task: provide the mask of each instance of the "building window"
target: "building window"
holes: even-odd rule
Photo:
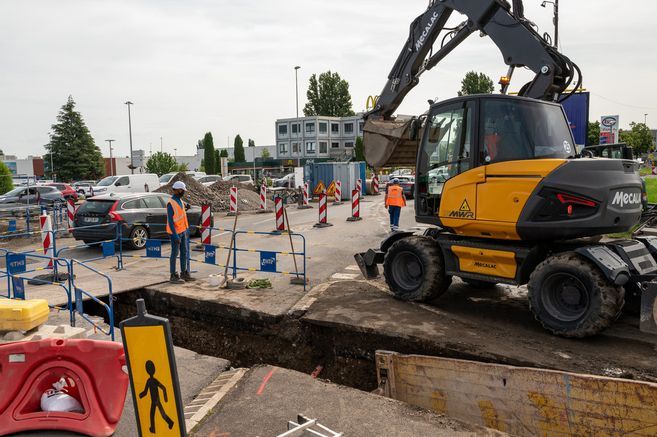
[[[288,153],[288,144],[286,143],[279,143],[279,154],[284,155]]]
[[[344,126],[344,133],[347,134],[353,134],[354,132],[354,127],[353,123],[345,123]]]
[[[361,121],[359,123],[359,133],[362,134],[363,132],[364,127],[364,123],[365,122]]]
[[[309,154],[314,154],[316,150],[316,146],[315,142],[309,141],[310,142],[306,142],[306,153]]]
[[[305,123],[305,130],[306,134],[314,134],[315,132],[315,122]]]
[[[288,133],[288,126],[285,124],[279,124],[278,128],[278,132],[279,136],[286,136]]]
[[[332,142],[331,144],[331,148],[336,149],[340,147],[340,143],[338,142]]]
[[[292,153],[296,155],[299,155],[300,153],[300,143],[296,142],[293,142],[292,145]]]
[[[326,122],[319,122],[319,134],[327,134],[328,130],[328,123]]]
[[[331,123],[331,134],[335,135],[339,135],[339,123]]]
[[[299,134],[300,132],[300,127],[299,123],[293,123],[291,126],[291,130],[292,134]]]
[[[345,147],[348,148],[353,148],[354,146],[354,142],[352,141],[349,141],[345,142]]]
[[[320,154],[324,154],[328,153],[328,142],[324,141],[320,141],[319,144],[319,152]]]

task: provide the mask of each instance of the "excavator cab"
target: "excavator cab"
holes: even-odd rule
[[[441,226],[441,208],[444,198],[452,194],[445,189],[447,184],[457,192],[455,202],[461,202],[456,210],[451,207],[443,210],[446,218],[475,219],[478,200],[477,191],[484,192],[485,188],[477,186],[487,182],[485,166],[512,161],[541,160],[562,160],[575,157],[574,143],[565,114],[560,105],[532,99],[499,95],[476,95],[456,98],[433,105],[425,121],[424,132],[417,155],[416,198],[416,217],[418,221]]]

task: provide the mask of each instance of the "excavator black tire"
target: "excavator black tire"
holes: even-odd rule
[[[609,326],[619,315],[624,303],[624,288],[610,282],[595,265],[573,252],[566,252],[551,256],[538,265],[531,275],[528,286],[530,308],[536,319],[547,330],[558,336],[581,338],[598,334]]]
[[[421,236],[409,236],[394,243],[387,251],[383,265],[385,280],[396,299],[408,301],[421,302],[433,299],[441,295],[449,288],[452,278],[445,274],[445,266],[442,254],[435,240]]]
[[[489,282],[475,279],[465,278],[461,278],[462,281],[472,288],[477,289],[484,290],[488,290],[493,289],[495,288],[497,284],[493,282]]]

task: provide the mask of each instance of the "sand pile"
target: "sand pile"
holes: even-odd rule
[[[199,206],[203,203],[211,203],[213,212],[227,212],[230,208],[230,188],[234,184],[230,182],[219,181],[209,187],[204,186],[189,175],[183,173],[179,173],[171,179],[169,183],[155,191],[173,194],[172,186],[177,181],[181,181],[185,183],[187,187],[187,191],[185,197],[186,201],[195,206]],[[238,211],[251,211],[259,209],[260,198],[258,194],[247,188],[249,185],[236,184],[238,191]]]

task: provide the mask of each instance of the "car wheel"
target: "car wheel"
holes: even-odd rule
[[[132,229],[129,235],[128,244],[129,248],[134,249],[143,249],[146,245],[146,241],[148,240],[149,236],[148,230],[142,226],[136,226],[132,228]]]

